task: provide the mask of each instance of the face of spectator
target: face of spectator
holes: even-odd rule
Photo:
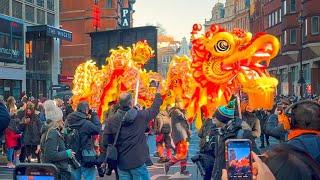
[[[32,115],[32,113],[31,109],[27,109],[26,112],[27,115]]]

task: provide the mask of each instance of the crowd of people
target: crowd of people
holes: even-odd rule
[[[9,97],[6,101],[0,96],[0,135],[4,137],[4,147],[8,162],[7,167],[14,168],[19,162],[49,163],[53,164],[59,169],[59,179],[79,179],[83,178],[87,180],[96,179],[96,173],[100,176],[109,175],[114,171],[117,179],[130,180],[146,180],[151,178],[146,167],[151,164],[149,148],[147,144],[146,133],[152,130],[156,135],[157,155],[160,163],[164,163],[165,173],[169,172],[171,166],[179,162],[181,174],[189,176],[190,174],[187,170],[188,148],[192,132],[181,99],[176,97],[174,107],[168,106],[161,112],[162,99],[158,89],[153,103],[150,108],[144,108],[134,104],[133,96],[129,93],[122,93],[117,102],[110,102],[108,111],[104,113],[104,122],[103,126],[94,108],[90,108],[88,102],[82,101],[72,109],[70,98],[50,100],[45,99],[37,100],[23,96],[17,103],[14,97]],[[252,143],[252,154],[254,161],[254,175],[258,180],[263,179],[320,179],[320,99],[300,101],[296,98],[283,96],[276,99],[276,104],[272,110],[253,110],[245,99],[241,100],[241,104],[235,99],[230,100],[228,104],[217,108],[212,118],[207,118],[202,114],[203,125],[198,134],[200,138],[200,153],[191,159],[199,168],[204,179],[228,179],[225,161],[225,141],[229,139],[249,139]],[[269,137],[277,139],[280,143],[270,148],[265,148],[270,146]],[[258,137],[261,141],[260,147],[256,142]]]

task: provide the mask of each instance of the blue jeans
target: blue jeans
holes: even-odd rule
[[[7,151],[7,159],[9,162],[13,162],[14,148],[8,148]]]
[[[145,164],[137,168],[128,170],[120,170],[119,168],[119,179],[122,180],[150,180],[150,177],[147,168],[147,167]]]
[[[82,177],[86,180],[95,180],[96,178],[96,169],[95,167],[89,168],[81,167],[79,168],[75,170],[74,170],[73,174],[75,179],[77,180],[81,180],[81,176]]]

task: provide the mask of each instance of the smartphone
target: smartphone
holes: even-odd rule
[[[225,148],[226,166],[228,174],[228,179],[230,179],[252,180],[252,159],[251,154],[252,148],[251,141],[248,139],[230,139],[225,142]]]
[[[50,164],[22,163],[18,165],[17,165],[15,169],[14,170],[14,180],[57,180],[58,178],[58,171],[57,169],[54,165]]]

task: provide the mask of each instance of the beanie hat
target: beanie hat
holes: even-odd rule
[[[46,102],[45,100],[44,106],[45,112],[45,116],[47,120],[55,121],[62,120],[63,118],[63,114],[61,109],[56,106],[54,101],[52,100],[47,100]]]
[[[215,112],[215,114],[214,115],[217,120],[225,124],[227,124],[230,120],[234,119],[235,109],[235,100],[231,100],[231,102],[230,100],[227,106],[219,106]]]
[[[86,110],[89,110],[89,105],[87,101],[81,101],[77,106],[77,111],[79,112],[86,113]]]
[[[123,109],[127,108],[129,107],[132,100],[132,97],[130,93],[122,93],[120,96],[119,100],[120,108]]]

